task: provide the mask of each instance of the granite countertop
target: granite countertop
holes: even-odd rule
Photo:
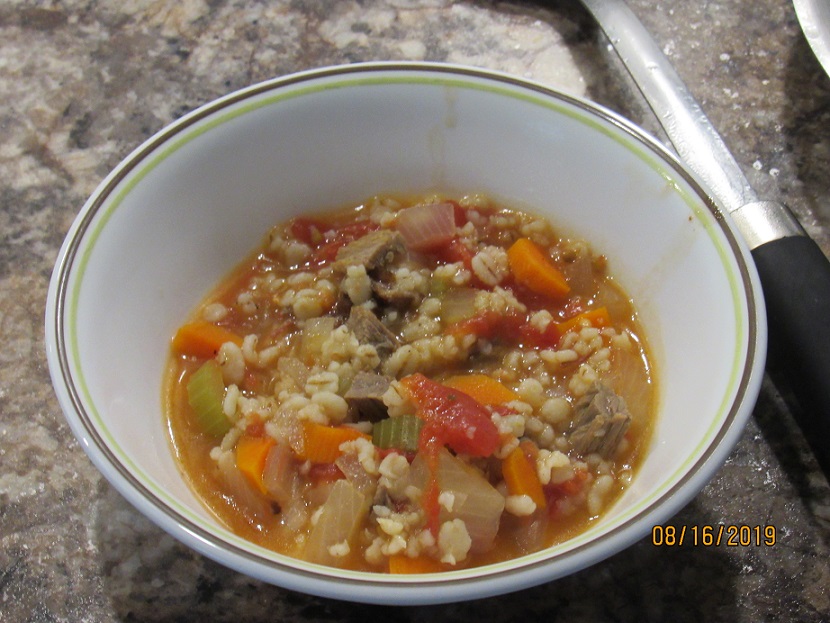
[[[558,581],[510,595],[460,604],[394,610],[315,598],[259,583],[195,554],[158,529],[124,501],[96,471],[69,430],[52,391],[44,354],[43,317],[48,280],[63,236],[86,199],[109,170],[145,138],[182,114],[227,92],[270,77],[316,66],[382,59],[452,61],[505,70],[593,98],[658,134],[654,120],[627,84],[585,12],[574,2],[452,2],[445,0],[274,1],[238,0],[57,1],[53,2],[7,2],[0,6],[0,379],[0,621],[343,621],[390,616],[402,621],[517,620],[588,621],[830,621],[830,488],[794,423],[787,388],[766,377],[754,416],[721,471],[672,521],[675,526],[774,525],[778,536],[775,546],[658,548],[647,538],[602,563]],[[786,201],[827,254],[830,249],[830,81],[808,47],[789,0],[631,0],[631,5],[653,32],[763,197]]]

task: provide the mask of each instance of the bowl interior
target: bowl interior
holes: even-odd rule
[[[555,577],[557,556],[576,551],[571,567],[598,559],[645,533],[641,530],[677,510],[724,459],[754,401],[764,345],[753,275],[726,221],[715,215],[696,185],[651,142],[611,115],[575,100],[505,77],[449,68],[374,67],[319,72],[266,83],[224,98],[182,119],[140,147],[102,185],[85,206],[64,246],[50,296],[50,357],[56,388],[72,425],[98,467],[135,504],[170,531],[195,535],[192,544],[236,568],[278,583],[299,568],[305,576],[298,586],[338,597],[325,578],[335,576],[361,582],[361,575],[314,568],[252,548],[220,527],[186,487],[172,458],[161,410],[161,382],[171,334],[204,295],[263,238],[269,227],[294,215],[355,202],[377,193],[438,189],[456,193],[481,192],[546,215],[563,231],[585,239],[608,256],[612,273],[635,300],[649,340],[659,384],[660,414],[649,454],[629,491],[595,527],[574,541],[520,561],[535,573]],[[460,581],[507,573],[510,565],[458,574]],[[581,553],[590,540],[598,540],[601,552]],[[231,555],[219,549],[221,541],[233,544]]]

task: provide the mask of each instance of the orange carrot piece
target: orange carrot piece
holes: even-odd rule
[[[238,468],[256,488],[264,494],[268,494],[263,482],[263,471],[269,451],[276,443],[273,438],[266,436],[254,436],[245,434],[239,439],[236,446],[236,463]]]
[[[342,454],[339,446],[343,443],[360,438],[364,438],[371,441],[371,437],[351,427],[339,426],[328,426],[306,421],[303,425],[303,450],[299,457],[302,460],[307,460],[313,463],[334,463]]]
[[[456,389],[470,396],[483,405],[494,405],[505,404],[511,401],[520,399],[516,393],[494,378],[483,374],[468,374],[455,376],[442,381],[443,385]]]
[[[411,558],[405,554],[398,554],[389,557],[389,572],[392,574],[412,574],[437,573],[445,570],[445,566],[441,562],[426,556],[420,556]]]
[[[510,495],[527,495],[534,501],[538,509],[546,508],[546,500],[541,483],[534,468],[521,447],[516,447],[505,459],[502,464],[502,473]]]
[[[507,252],[510,269],[517,282],[536,293],[556,299],[562,299],[570,292],[570,288],[563,274],[537,245],[527,238],[520,238],[509,248]]]
[[[203,321],[196,321],[181,326],[173,338],[172,347],[177,353],[202,358],[210,358],[215,356],[224,342],[232,342],[241,347],[242,338],[226,328]]]
[[[562,336],[568,331],[579,328],[584,325],[599,328],[605,327],[610,325],[611,321],[609,313],[606,307],[601,307],[589,310],[581,313],[567,320],[557,324],[557,329]]]

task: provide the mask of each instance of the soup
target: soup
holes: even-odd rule
[[[205,504],[234,532],[262,546],[312,563],[385,573],[425,573],[488,564],[540,550],[584,531],[624,491],[646,450],[655,408],[654,376],[634,306],[612,277],[608,260],[584,241],[560,235],[546,219],[478,195],[454,199],[436,195],[411,197],[383,196],[317,216],[301,216],[274,227],[254,254],[213,291],[174,335],[165,386],[165,405],[174,452],[185,477]]]

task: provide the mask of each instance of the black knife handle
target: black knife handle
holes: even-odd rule
[[[806,236],[789,236],[760,245],[752,251],[764,293],[768,317],[770,353],[776,358],[776,365],[789,384],[800,408],[794,409],[794,414],[825,475],[830,479],[830,262],[813,239]]]

